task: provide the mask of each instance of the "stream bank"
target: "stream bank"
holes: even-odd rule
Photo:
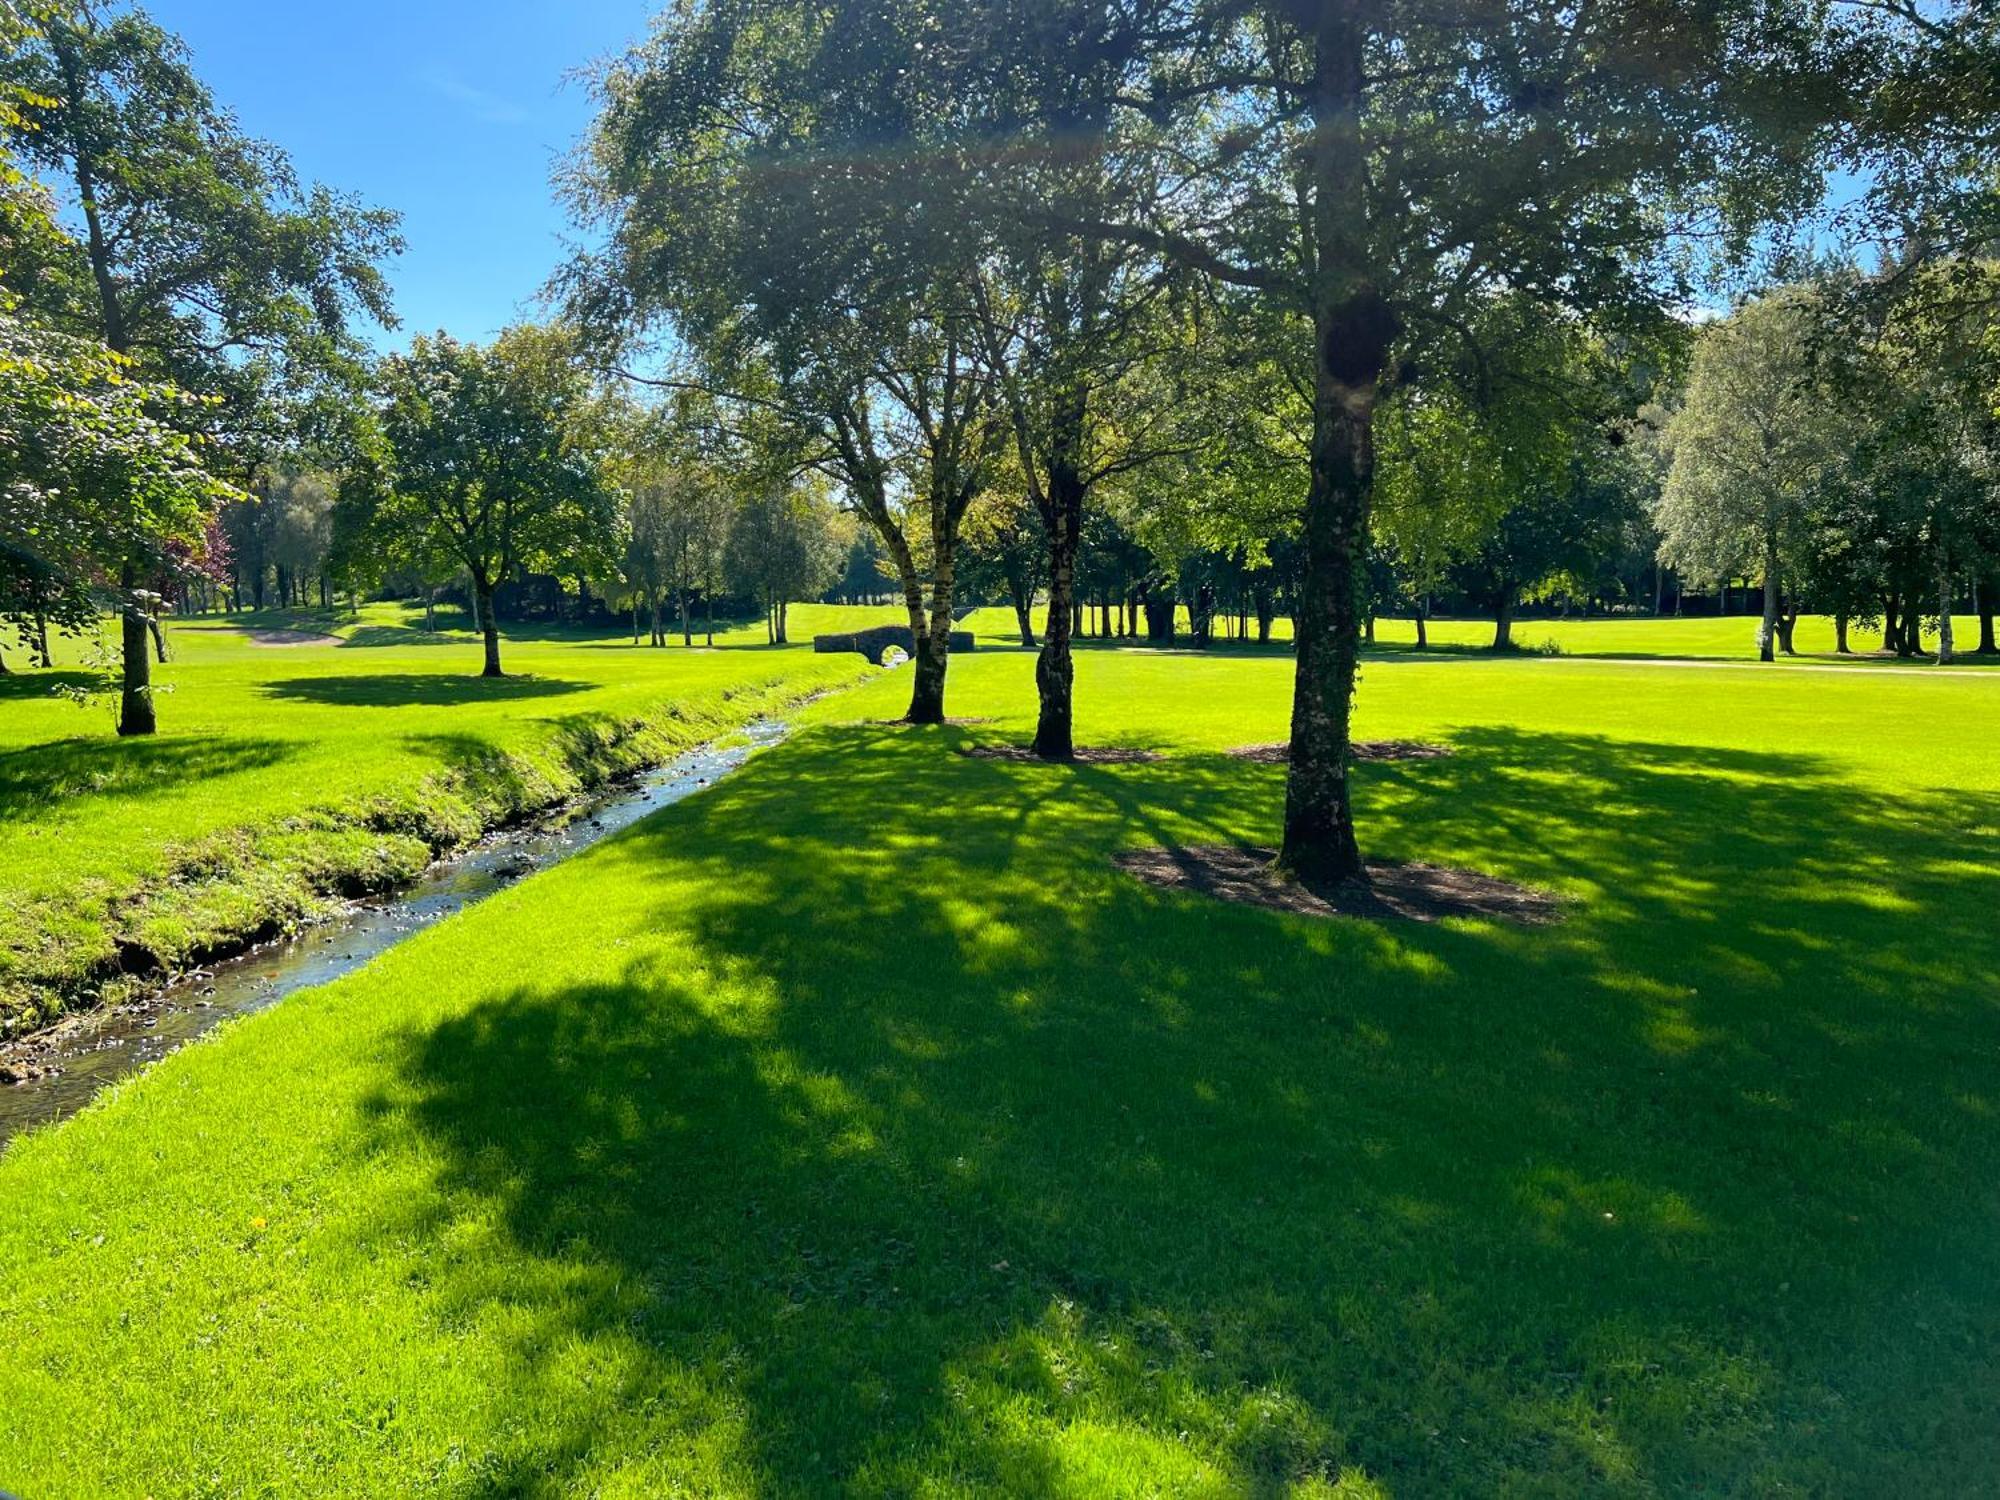
[[[606,838],[640,819],[705,789],[790,732],[783,720],[756,720],[729,737],[685,753],[662,767],[559,807],[542,817],[491,834],[428,867],[415,881],[392,893],[350,903],[330,920],[186,974],[134,998],[68,1018],[0,1048],[0,1147],[24,1129],[68,1118],[104,1090],[232,1018],[268,1008],[293,993],[338,979],[423,928]]]

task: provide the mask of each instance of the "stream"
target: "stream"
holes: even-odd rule
[[[351,905],[327,921],[184,975],[132,1002],[76,1016],[0,1051],[0,1062],[27,1076],[21,1082],[0,1085],[0,1149],[22,1130],[73,1115],[106,1087],[141,1070],[232,1017],[263,1010],[298,991],[342,977],[417,931],[598,842],[649,814],[691,796],[742,765],[754,752],[780,742],[789,730],[781,720],[755,721],[722,743],[701,747],[634,781],[618,783],[520,826],[501,830],[432,865],[415,883],[390,895]]]

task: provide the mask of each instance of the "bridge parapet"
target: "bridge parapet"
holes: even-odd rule
[[[814,637],[814,651],[820,654],[858,653],[880,666],[885,655],[891,648],[900,648],[906,656],[914,655],[914,634],[908,625],[883,625],[855,632],[818,635]],[[975,636],[972,632],[954,631],[950,633],[949,648],[952,655],[975,650]]]

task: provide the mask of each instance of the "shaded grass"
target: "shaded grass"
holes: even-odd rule
[[[1026,662],[998,656],[955,666],[954,708],[998,723],[921,733],[853,723],[893,708],[895,678],[812,710],[816,727],[716,789],[409,942],[361,973],[182,1053],[114,1099],[0,1158],[0,1319],[20,1353],[0,1367],[0,1484],[43,1493],[716,1494],[1970,1494],[2000,1485],[1999,1057],[1994,1053],[2000,794],[1984,685],[1506,665],[1377,664],[1363,700],[1364,733],[1449,739],[1454,756],[1358,771],[1371,853],[1476,866],[1574,900],[1559,929],[1313,922],[1153,891],[1114,872],[1110,854],[1131,844],[1269,840],[1284,772],[1228,759],[1226,746],[1284,732],[1283,663],[1100,655],[1082,664],[1083,738],[1172,750],[1160,763],[1047,769],[959,757],[949,747],[1018,738],[1033,718]]]

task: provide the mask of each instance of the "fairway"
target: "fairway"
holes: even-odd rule
[[[957,746],[1020,741],[1034,720],[1031,659],[997,652],[953,664],[952,712],[994,722],[944,730],[886,727],[908,689],[901,673],[815,703],[795,738],[708,793],[413,939],[356,975],[189,1048],[63,1127],[19,1139],[0,1160],[0,1320],[16,1353],[0,1369],[0,1484],[29,1494],[1345,1494],[1976,1494],[2000,1487],[2000,1245],[1997,877],[2000,866],[2000,680],[1380,656],[1365,664],[1358,733],[1445,741],[1451,757],[1356,771],[1369,854],[1476,867],[1565,897],[1557,928],[1310,921],[1150,890],[1111,868],[1129,845],[1272,840],[1285,774],[1219,752],[1284,736],[1291,682],[1285,657],[1125,652],[1079,657],[1079,741],[1164,751],[1154,764],[1068,767],[966,760]]]

